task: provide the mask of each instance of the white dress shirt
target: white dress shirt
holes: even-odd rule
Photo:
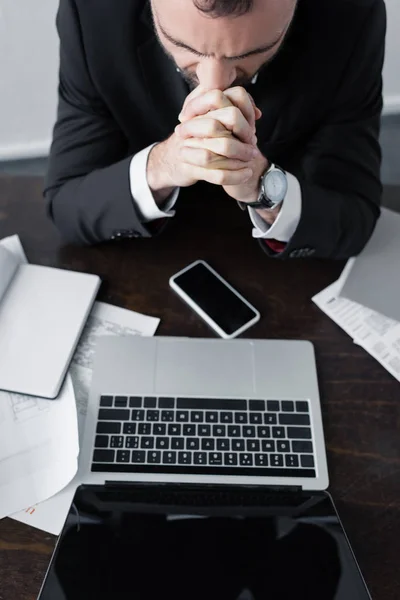
[[[254,227],[252,233],[254,238],[272,239],[287,243],[294,233],[300,220],[302,195],[300,185],[296,177],[287,172],[288,184],[288,190],[280,211],[273,225],[268,225],[253,208],[248,208],[249,216]],[[172,194],[165,202],[162,210],[157,206],[147,181],[147,163],[150,152],[155,143],[136,154],[132,159],[130,165],[130,186],[133,199],[142,217],[144,223],[167,217],[172,217],[176,214],[173,208],[179,196],[180,188],[176,188]]]

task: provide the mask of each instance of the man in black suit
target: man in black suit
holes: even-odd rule
[[[203,180],[219,186],[248,213],[249,231],[269,256],[280,258],[313,256],[344,259],[360,252],[368,240],[378,219],[381,195],[379,129],[382,106],[382,68],[384,57],[386,18],[384,0],[61,0],[57,21],[61,44],[59,104],[45,192],[53,220],[69,241],[88,244],[126,237],[151,237],[173,216],[179,189]]]

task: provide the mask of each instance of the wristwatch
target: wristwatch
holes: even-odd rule
[[[248,207],[272,210],[283,202],[286,196],[288,188],[288,183],[286,173],[283,169],[273,164],[272,163],[268,170],[263,175],[260,180],[260,189],[258,199],[256,202],[248,203],[240,202],[239,205],[244,210]]]

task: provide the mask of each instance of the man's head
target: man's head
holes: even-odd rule
[[[151,0],[155,28],[161,44],[178,66],[189,83],[194,87],[200,84],[204,89],[219,89],[223,91],[235,85],[246,85],[264,64],[268,63],[279,51],[294,16],[297,0]]]

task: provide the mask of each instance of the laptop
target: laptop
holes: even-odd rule
[[[328,479],[320,404],[313,346],[308,342],[245,340],[232,341],[161,338],[99,338],[82,452],[80,480],[86,482],[78,488],[42,587],[39,600],[133,599],[222,600],[371,600],[332,500],[325,490]]]
[[[102,337],[98,341],[80,464],[80,480],[89,483],[101,484],[107,481],[243,485],[288,486],[303,490],[325,490],[329,484],[314,348],[307,341],[191,339],[179,338]]]

